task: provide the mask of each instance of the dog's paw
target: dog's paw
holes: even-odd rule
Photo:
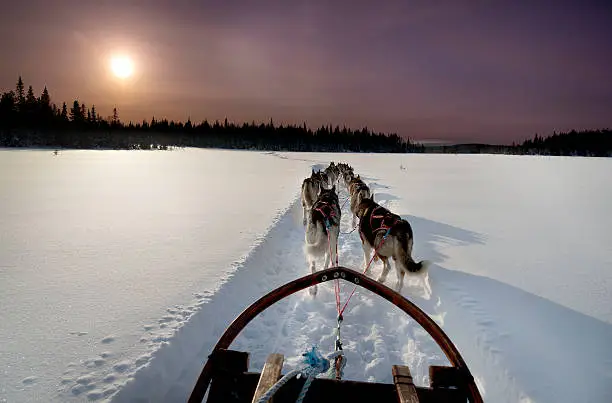
[[[386,277],[385,276],[382,276],[378,277],[377,281],[381,283],[384,283],[386,281]]]
[[[309,292],[311,296],[315,297],[317,293],[317,289],[316,285],[309,287]]]

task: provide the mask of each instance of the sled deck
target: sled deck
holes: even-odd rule
[[[314,378],[304,397],[303,403],[367,402],[372,403],[445,403],[466,402],[479,403],[483,402],[472,375],[457,349],[439,326],[421,310],[400,294],[360,273],[344,267],[334,267],[297,279],[270,292],[243,311],[226,330],[217,343],[205,364],[189,399],[190,403],[201,403],[208,390],[207,403],[255,403],[282,378],[284,357],[280,354],[269,354],[261,373],[249,372],[249,353],[228,349],[231,343],[245,326],[256,316],[268,307],[287,296],[316,284],[337,279],[344,280],[367,289],[388,300],[417,321],[430,335],[442,349],[452,366],[433,366],[429,367],[430,387],[415,386],[409,368],[401,365],[393,365],[389,370],[393,377],[393,383],[375,383],[323,378]],[[307,379],[303,376],[299,378],[293,377],[277,390],[269,401],[275,403],[295,403]]]

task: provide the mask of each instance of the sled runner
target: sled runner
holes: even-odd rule
[[[254,403],[271,400],[275,403],[314,402],[422,403],[455,402],[466,402],[479,403],[483,401],[473,377],[461,355],[443,330],[419,308],[400,294],[370,278],[355,271],[344,267],[332,267],[292,281],[268,293],[243,311],[230,325],[218,341],[203,368],[189,399],[190,403],[202,402],[208,390],[207,403]],[[253,318],[278,301],[308,287],[332,280],[343,280],[365,288],[394,304],[421,325],[442,349],[452,366],[430,366],[430,387],[415,386],[408,366],[394,365],[389,369],[393,376],[393,384],[361,382],[340,379],[340,374],[335,379],[315,377],[328,370],[341,374],[337,359],[342,356],[341,347],[326,359],[313,350],[304,354],[308,365],[300,371],[292,371],[281,378],[284,357],[279,354],[270,354],[261,373],[248,372],[249,353],[229,349],[232,342]],[[298,378],[292,376],[300,372],[305,376]]]

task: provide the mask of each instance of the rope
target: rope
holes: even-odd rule
[[[284,376],[269,389],[256,403],[267,403],[279,389],[293,377],[308,376],[297,398],[296,403],[302,403],[309,388],[312,382],[319,374],[326,373],[330,368],[330,360],[344,354],[341,352],[335,352],[331,354],[326,358],[321,355],[313,345],[311,350],[303,354],[305,366],[299,369],[291,371]]]
[[[347,235],[351,234],[353,232],[358,228],[359,224],[358,222],[352,229],[351,231],[347,232],[340,232],[340,234]]]
[[[340,210],[342,210],[342,209],[346,203],[350,198],[350,196],[346,198],[342,205],[341,204]]]
[[[278,381],[259,399],[257,403],[264,403],[268,402],[277,391],[286,383],[292,378],[301,373],[301,370],[297,369],[291,371],[284,376]]]
[[[387,232],[386,232],[377,248],[374,250],[374,254],[365,268],[363,272],[365,274],[373,261],[377,254],[377,251],[381,248],[385,241],[391,230],[391,228],[388,228]],[[356,290],[357,286],[355,285],[347,300],[342,308],[339,312],[339,317],[341,317],[354,293]]]
[[[339,279],[336,279],[334,283],[334,287],[336,300],[336,306],[338,314],[340,314],[340,307],[341,303],[340,298],[340,288]],[[330,255],[330,265],[334,263],[331,260],[332,252],[330,236],[330,226],[328,222],[329,221],[326,221],[327,233],[329,253]],[[339,264],[338,259],[338,255],[337,244],[336,247],[336,266],[340,265]]]

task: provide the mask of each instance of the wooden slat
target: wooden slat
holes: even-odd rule
[[[256,403],[280,378],[282,368],[284,360],[284,356],[281,354],[272,353],[268,357],[263,369],[252,400],[252,403]],[[272,403],[274,399],[270,399],[269,402]]]
[[[393,365],[392,370],[393,378],[397,393],[398,398],[400,403],[419,403],[419,399],[417,393],[409,368],[407,366],[403,366]]]

